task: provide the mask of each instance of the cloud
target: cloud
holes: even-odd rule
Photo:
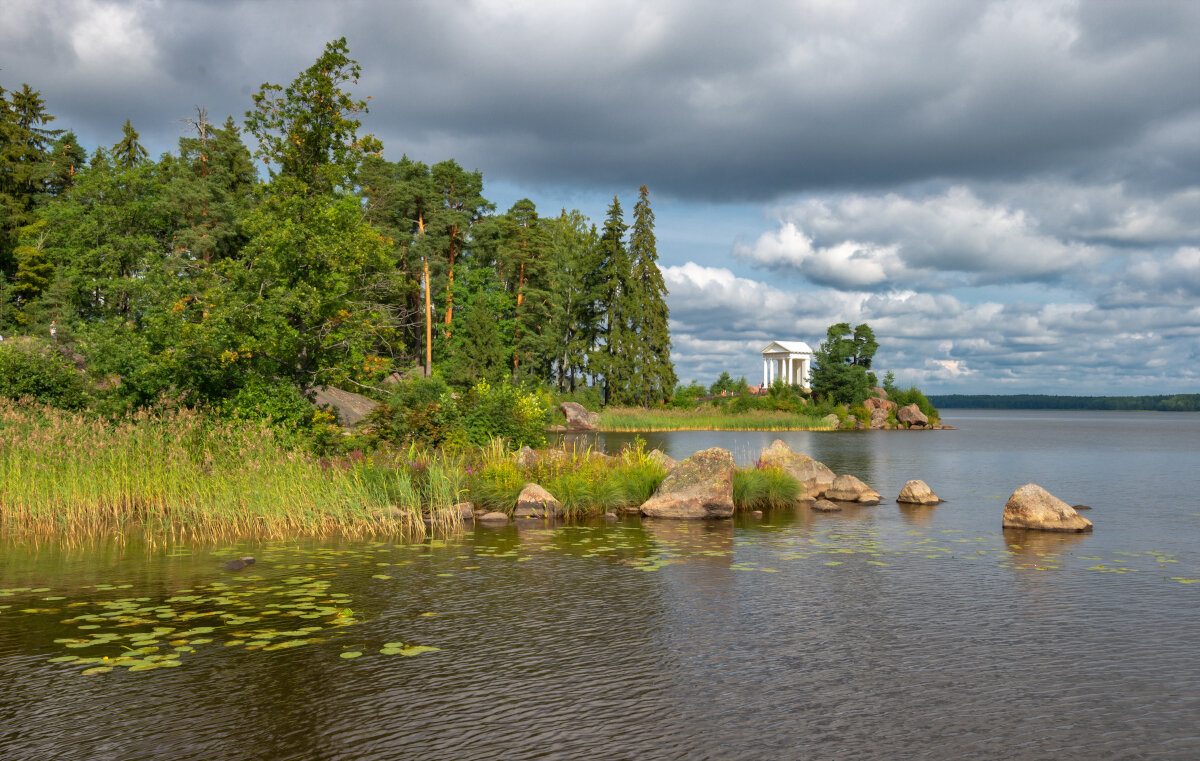
[[[734,255],[778,272],[800,276],[816,283],[845,289],[918,287],[940,289],[959,285],[1051,279],[1083,266],[1096,266],[1105,256],[1098,248],[1075,241],[1065,241],[1042,232],[1038,222],[1026,210],[983,202],[969,188],[955,186],[943,193],[920,199],[894,193],[872,196],[858,194],[803,200],[784,209],[779,229],[762,235],[752,244],[735,244]]]
[[[1129,178],[1158,187],[1191,183],[1199,154],[1193,126],[1199,114],[1200,5],[1185,3],[1139,5],[1136,21],[1117,3],[998,0],[983,3],[767,1],[748,9],[718,1],[643,3],[632,0],[554,4],[484,0],[444,3],[274,1],[234,4],[196,0],[169,4],[94,0],[9,0],[0,37],[4,74],[43,90],[51,109],[83,134],[113,134],[128,116],[159,149],[171,148],[180,132],[174,122],[199,103],[216,115],[244,113],[252,90],[264,81],[287,82],[316,58],[324,41],[344,35],[364,68],[361,92],[376,96],[368,125],[395,152],[435,161],[446,157],[523,184],[651,187],[674,197],[723,201],[773,198],[790,193],[892,186],[937,178],[998,180],[1045,172],[1092,182]]]
[[[869,322],[881,345],[875,364],[879,371],[894,370],[900,384],[920,384],[927,392],[1100,394],[1119,393],[1184,392],[1200,381],[1200,304],[1146,305],[1110,308],[1083,301],[1066,303],[994,302],[969,303],[950,295],[900,291],[879,293],[823,289],[792,293],[763,282],[735,276],[730,270],[689,264],[664,268],[672,317],[673,355],[681,378],[713,379],[723,371],[755,381],[761,374],[760,348],[769,340],[803,340],[816,347],[829,324]],[[1179,258],[1186,264],[1194,260],[1190,251]]]

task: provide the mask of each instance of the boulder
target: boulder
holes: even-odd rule
[[[1081,516],[1069,505],[1035,484],[1027,484],[1015,490],[1006,503],[1003,516],[1003,527],[1068,532],[1082,532],[1092,530],[1094,524]]]
[[[897,419],[902,423],[908,424],[911,427],[926,427],[929,423],[928,419],[920,410],[918,406],[914,403],[901,408],[897,412]]]
[[[864,400],[863,405],[868,411],[882,410],[885,412],[898,409],[897,403],[883,398],[871,397]]]
[[[678,464],[676,460],[667,455],[660,450],[655,449],[647,454],[647,459],[658,464],[661,467],[669,472]]]
[[[734,460],[730,451],[720,448],[709,448],[695,453],[679,463],[666,477],[652,496],[640,508],[642,514],[651,517],[674,518],[729,518],[734,512],[733,491]]]
[[[868,393],[873,395],[873,397],[884,400],[888,400],[888,393],[883,387],[872,387],[868,389]]]
[[[884,429],[887,425],[888,415],[888,410],[880,408],[876,408],[871,410],[870,428],[874,430]]]
[[[835,475],[828,467],[808,456],[794,451],[781,440],[777,439],[769,447],[762,450],[759,461],[762,465],[779,468],[793,477],[804,487],[804,496],[819,499],[834,481]]]
[[[874,505],[880,503],[881,495],[872,489],[859,479],[850,475],[841,475],[836,477],[832,484],[825,492],[825,498],[832,501],[845,502],[855,502],[866,505]]]
[[[316,406],[332,408],[337,417],[339,424],[347,428],[357,426],[379,403],[359,394],[328,386],[317,386],[311,390],[312,403]]]
[[[822,423],[836,429],[839,425],[839,419],[836,414],[830,414],[822,418]]]
[[[562,515],[562,505],[557,499],[541,486],[528,482],[519,495],[513,517],[521,518],[528,517],[538,518],[557,517]]]
[[[925,505],[932,504],[937,504],[942,501],[937,496],[922,480],[908,480],[897,498],[897,503]]]
[[[518,451],[515,458],[517,464],[522,467],[532,467],[537,465],[539,460],[538,455],[534,450],[527,446],[522,446]]]
[[[811,504],[811,509],[815,511],[829,513],[842,511],[842,507],[831,501],[824,499],[820,499]]]
[[[451,507],[451,511],[458,514],[461,519],[465,521],[473,520],[475,513],[473,504],[469,502],[462,502]]]
[[[567,422],[567,428],[571,430],[594,431],[599,429],[600,414],[589,411],[580,404],[573,402],[564,402],[560,405]]]
[[[477,518],[479,521],[485,523],[491,523],[495,524],[502,523],[508,523],[509,519],[508,515],[502,512],[493,511],[491,512],[487,512]]]

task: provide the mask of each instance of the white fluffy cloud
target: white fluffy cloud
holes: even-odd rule
[[[872,196],[857,194],[803,200],[781,210],[780,228],[762,235],[752,244],[736,244],[735,254],[752,263],[832,287],[882,289],[916,286],[941,289],[960,285],[1049,279],[1082,267],[1095,266],[1105,258],[1103,249],[1076,241],[1066,241],[1042,231],[1039,222],[1026,210],[984,202],[967,188],[958,185],[941,194],[920,198],[893,193]]]

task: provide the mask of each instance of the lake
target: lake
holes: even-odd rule
[[[681,432],[641,435],[676,458],[710,446],[729,447],[745,465],[776,437],[883,492],[885,503],[827,515],[800,509],[719,522],[623,521],[474,529],[413,543],[324,541],[214,546],[105,542],[87,548],[9,540],[0,547],[0,759],[946,759],[1196,759],[1200,752],[1200,414],[944,410],[956,432]],[[1001,513],[1008,494],[1029,481],[1070,502],[1092,505],[1093,534],[1065,535],[1001,531]],[[923,478],[946,502],[935,507],[901,508],[893,500],[909,478]],[[222,562],[249,553],[258,562],[241,571],[222,571]],[[608,434],[596,445],[616,448],[633,437]]]

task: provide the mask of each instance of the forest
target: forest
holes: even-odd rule
[[[210,408],[250,419],[286,415],[309,390],[326,384],[379,396],[386,378],[432,376],[463,393],[480,382],[592,394],[608,405],[654,405],[670,399],[675,387],[664,282],[658,264],[649,189],[640,187],[628,222],[616,196],[599,227],[576,210],[542,214],[529,199],[500,213],[484,195],[483,176],[450,158],[430,165],[406,156],[385,159],[382,142],[361,130],[371,99],[351,92],[361,72],[344,39],[329,42],[317,60],[288,85],[262,84],[242,119],[211,120],[202,105],[186,118],[188,131],[174,152],[151,158],[128,120],[117,143],[88,152],[70,129],[60,129],[39,91],[27,84],[0,93],[0,332],[8,345],[49,345],[86,372],[87,393],[63,379],[23,379],[40,400],[117,412],[162,405]],[[10,358],[5,375],[18,386],[20,370]]]
[[[1147,396],[1067,396],[1026,394],[1012,395],[982,395],[944,394],[929,396],[930,401],[939,407],[956,408],[999,409],[1088,410],[1165,411],[1200,411],[1200,394],[1151,395]]]

